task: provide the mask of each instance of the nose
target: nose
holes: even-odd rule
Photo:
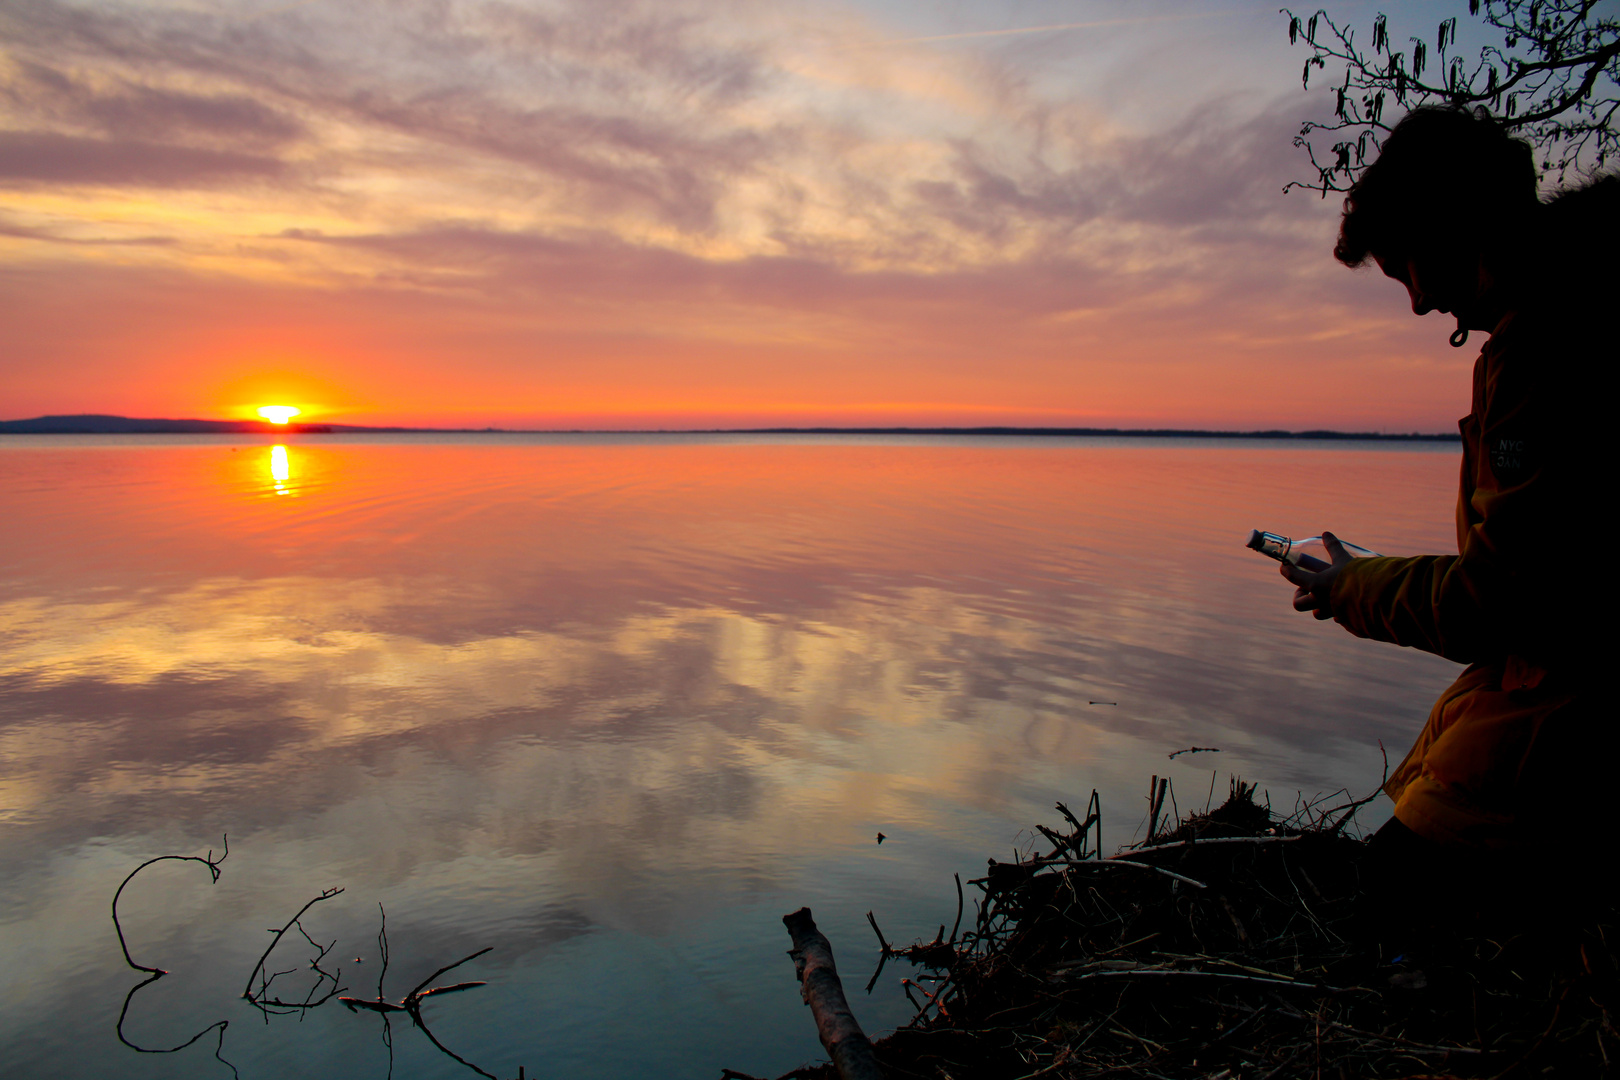
[[[1419,287],[1409,281],[1406,286],[1411,302],[1412,311],[1416,315],[1422,316],[1435,308]]]

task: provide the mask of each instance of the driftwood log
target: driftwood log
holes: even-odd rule
[[[884,1074],[877,1064],[870,1041],[860,1027],[847,1002],[835,965],[830,942],[817,928],[807,907],[782,917],[794,945],[788,955],[793,959],[803,998],[812,1011],[820,1040],[842,1080],[882,1080]]]

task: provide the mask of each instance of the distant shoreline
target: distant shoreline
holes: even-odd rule
[[[357,434],[515,434],[666,435],[766,435],[787,434],[834,435],[1096,437],[1459,442],[1459,433],[1406,433],[1350,432],[1318,429],[1297,431],[1277,429],[1237,431],[1208,429],[986,426],[966,427],[933,426],[859,427],[776,427],[677,429],[541,429],[380,427],[320,423],[276,425],[254,421],[222,421],[195,419],[133,418],[105,415],[67,415],[0,422],[0,434],[252,434],[256,435]]]

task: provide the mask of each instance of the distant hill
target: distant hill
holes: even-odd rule
[[[309,433],[325,433],[340,430],[387,430],[382,429],[342,428],[336,425],[320,424],[298,424],[276,425],[261,421],[222,421],[195,419],[138,418],[97,414],[46,416],[22,420],[0,421],[0,433],[35,434],[84,434],[237,433],[272,434],[280,432]]]
[[[1374,440],[1459,441],[1459,434],[1393,434],[1320,430],[1296,431],[1281,430],[1239,431],[1191,429],[1150,429],[1019,427],[784,427],[770,428],[593,432],[575,430],[572,434],[826,434],[1139,437],[1164,437],[1246,439]],[[300,424],[274,425],[263,421],[142,418],[95,414],[83,414],[0,421],[0,434],[157,434],[161,433],[258,434],[387,433],[502,433],[509,429],[451,429],[365,426],[332,424]]]

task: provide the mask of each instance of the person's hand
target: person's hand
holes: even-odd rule
[[[1333,533],[1324,531],[1322,537],[1324,546],[1332,559],[1332,563],[1320,571],[1311,571],[1286,562],[1281,565],[1281,574],[1296,587],[1293,602],[1294,609],[1301,612],[1310,611],[1318,621],[1332,618],[1331,591],[1333,582],[1343,565],[1353,560]]]

